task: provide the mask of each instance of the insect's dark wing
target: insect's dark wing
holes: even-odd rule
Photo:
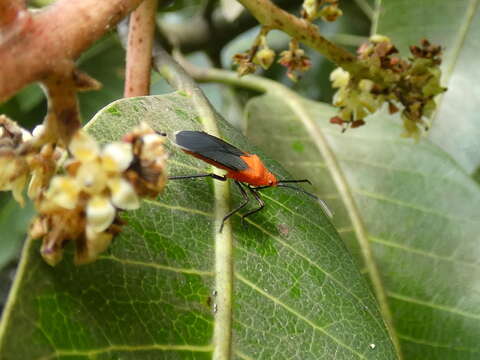
[[[246,156],[248,154],[218,138],[204,132],[196,131],[180,131],[176,133],[176,144],[186,151],[193,153],[222,165],[227,168],[237,171],[248,169],[248,166],[244,160],[239,156]]]

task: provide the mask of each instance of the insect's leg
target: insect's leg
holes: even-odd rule
[[[227,180],[226,176],[222,176],[212,173],[208,174],[191,175],[177,176],[171,176],[167,179],[172,180],[188,179],[199,178],[210,177],[217,180],[221,181],[225,181]]]
[[[240,210],[245,206],[246,206],[250,199],[247,194],[238,181],[235,181],[235,183],[238,187],[241,193],[244,200],[244,202],[238,206],[238,207],[231,211],[223,218],[221,226],[219,231],[220,233],[222,232],[225,221],[231,216]]]
[[[282,180],[278,181],[279,184],[284,183],[307,183],[311,185],[312,185],[311,181],[307,179],[296,179],[292,180]]]
[[[257,201],[259,205],[259,207],[246,213],[247,214],[242,215],[242,222],[244,222],[244,219],[249,216],[263,209],[265,205],[265,204],[260,195],[256,189],[251,187],[247,187]]]

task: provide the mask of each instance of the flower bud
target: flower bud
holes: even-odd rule
[[[303,4],[302,5],[304,12],[305,10],[306,18],[307,20],[312,21],[316,19],[317,18],[318,6],[318,1],[316,0],[304,0]]]
[[[259,50],[255,56],[254,58],[254,62],[262,66],[263,69],[267,70],[272,64],[275,58],[275,53],[272,49],[268,48],[264,48],[260,50]]]
[[[330,75],[330,80],[332,81],[332,85],[334,88],[338,88],[345,87],[347,86],[350,80],[350,76],[349,72],[345,71],[341,67],[337,67]]]
[[[370,36],[369,41],[373,43],[390,42],[391,42],[390,38],[386,36],[378,34],[373,34],[375,35]]]
[[[335,5],[327,5],[329,6],[325,6],[320,12],[320,15],[322,19],[326,21],[331,22],[335,21],[338,17],[342,16],[343,14],[342,10]]]

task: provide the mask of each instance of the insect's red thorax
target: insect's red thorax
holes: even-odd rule
[[[226,176],[241,182],[247,183],[254,186],[274,186],[279,182],[276,178],[264,165],[258,156],[253,154],[249,154],[241,157],[247,164],[248,168],[244,170],[240,171],[235,171],[229,170]]]

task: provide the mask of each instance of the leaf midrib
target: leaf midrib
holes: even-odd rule
[[[228,212],[229,206],[228,205],[230,196],[228,182],[213,181],[214,195],[214,216],[213,229],[215,244],[215,294],[214,299],[216,307],[213,335],[213,343],[214,349],[213,360],[230,360],[232,349],[233,284],[233,237],[232,230],[229,220],[225,225],[221,234],[218,230],[223,220],[224,214]],[[190,95],[193,101],[195,110],[198,112],[200,120],[205,131],[214,136],[222,138],[216,123],[216,115],[206,97],[193,81],[192,79],[184,88],[176,90],[183,90]],[[212,172],[216,173],[220,171],[212,166],[211,166]]]

